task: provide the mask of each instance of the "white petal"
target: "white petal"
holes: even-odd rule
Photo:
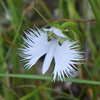
[[[62,37],[66,37],[60,29],[53,27],[49,28],[51,29],[47,29],[43,28],[44,31],[50,31],[51,33],[51,31],[58,36]]]
[[[55,48],[57,44],[57,41],[56,40],[52,40],[51,42],[50,49],[48,51],[44,60],[42,71],[42,74],[44,74],[48,69],[51,63],[54,53]]]
[[[74,77],[74,73],[75,75],[77,71],[74,69],[78,69],[73,65],[78,63],[74,62],[76,61],[83,60],[82,58],[81,60],[80,53],[79,51],[75,51],[75,49],[71,49],[71,47],[72,43],[67,40],[60,46],[58,44],[55,49],[54,56],[55,62],[55,66],[53,74],[54,74],[53,81],[55,81],[56,77],[57,74],[58,76],[58,80],[59,78],[62,82],[64,78],[65,81],[64,73],[67,77],[71,76]]]
[[[27,64],[23,66],[25,66],[27,68],[31,68],[36,62],[40,57],[46,53],[47,53],[47,52],[49,49],[51,42],[48,42],[47,39],[47,34],[42,32],[42,31],[39,30],[38,32],[34,30],[31,30],[35,33],[33,34],[31,33],[33,32],[28,32],[31,34],[29,34],[25,32],[24,33],[26,34],[26,38],[27,39],[23,38],[25,42],[27,45],[25,48],[20,49],[20,53],[19,54],[23,59],[23,61],[27,62]],[[35,36],[34,34],[35,34],[37,35]],[[39,34],[37,33],[40,32]]]

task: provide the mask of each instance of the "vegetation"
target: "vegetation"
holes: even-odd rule
[[[99,94],[100,96],[100,0],[28,0],[0,0],[0,99],[3,100],[57,100],[66,100],[70,99],[79,100],[83,100],[85,98],[88,100],[92,99],[93,100],[98,100],[100,99]],[[75,22],[78,26],[78,30],[81,30],[79,31],[75,32],[79,34],[74,34],[74,38],[76,38],[80,41],[84,51],[85,51],[85,57],[86,59],[83,65],[77,66],[81,71],[79,73],[78,77],[74,78],[69,78],[71,79],[66,78],[66,83],[64,82],[54,82],[56,83],[51,82],[52,77],[53,76],[48,73],[44,75],[41,75],[42,62],[44,58],[44,56],[40,58],[40,59],[35,66],[28,70],[23,69],[24,63],[23,64],[20,60],[22,59],[18,56],[18,48],[21,48],[20,44],[24,44],[24,42],[21,36],[24,36],[23,30],[26,31],[30,26],[31,28],[35,25],[40,28],[46,27],[50,27],[53,24],[58,23],[56,24],[61,24],[64,22],[69,22],[67,21]],[[79,92],[77,96],[75,95],[71,86],[70,85],[69,92],[66,92],[62,90],[58,91],[55,87],[58,86],[62,88],[63,84],[67,84],[67,81],[68,82],[75,83],[77,83],[80,88],[79,87]],[[53,61],[51,65],[52,67],[53,65]],[[55,94],[56,92],[56,95],[52,95]]]

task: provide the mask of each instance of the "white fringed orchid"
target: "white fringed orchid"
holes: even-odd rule
[[[36,29],[37,30],[33,29],[28,30],[28,33],[24,32],[26,36],[26,38],[22,37],[26,44],[26,46],[24,46],[22,45],[23,48],[20,49],[20,51],[19,55],[24,59],[21,59],[27,63],[23,66],[28,69],[29,69],[36,63],[39,58],[45,54],[46,54],[43,64],[42,70],[42,74],[46,74],[45,73],[48,69],[50,65],[53,58],[54,56],[55,64],[55,65],[53,73],[54,74],[53,81],[55,81],[57,74],[58,76],[58,80],[60,79],[61,81],[65,80],[65,76],[69,77],[70,76],[74,76],[78,70],[74,65],[75,64],[81,64],[76,61],[83,60],[82,52],[79,51],[79,45],[74,45],[77,43],[73,41],[71,41],[63,34],[62,30],[58,29],[59,28],[51,27],[50,29],[46,29],[44,28],[41,30],[36,27],[35,27]],[[59,44],[60,43],[60,39],[58,38],[62,38],[66,39],[63,43]],[[51,35],[53,37],[51,38],[48,40]]]

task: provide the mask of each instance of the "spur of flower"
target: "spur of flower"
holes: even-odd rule
[[[54,57],[55,64],[53,73],[53,81],[57,80],[56,79],[57,76],[59,81],[59,78],[62,82],[64,80],[65,82],[65,76],[70,77],[68,76],[74,77],[74,74],[76,74],[78,70],[75,66],[75,65],[80,64],[82,64],[76,61],[82,61],[83,59],[83,52],[80,51],[80,45],[77,45],[77,42],[79,41],[74,41],[70,39],[66,36],[64,35],[62,30],[54,26],[48,29],[44,28],[40,29],[35,26],[34,27],[33,29],[29,28],[30,29],[26,32],[24,32],[26,36],[26,38],[22,37],[25,42],[26,45],[20,45],[23,47],[18,50],[20,50],[19,55],[20,56],[22,57],[22,61],[26,62],[27,63],[23,66],[27,69],[30,69],[38,60],[41,56],[45,55],[45,57],[42,68],[42,74],[46,74],[44,73],[48,70],[51,63]]]

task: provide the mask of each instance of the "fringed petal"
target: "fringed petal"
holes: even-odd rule
[[[22,37],[26,44],[26,47],[24,46],[23,45],[21,46],[26,48],[24,48],[20,49],[19,57],[20,55],[23,59],[22,60],[28,63],[25,65],[24,64],[25,68],[29,68],[28,69],[32,67],[37,61],[40,57],[47,53],[50,47],[51,43],[52,42],[48,42],[47,39],[47,34],[42,32],[42,31],[37,28],[38,32],[35,30],[31,29],[31,31],[27,31],[30,33],[24,32],[26,36],[26,40],[24,37]],[[32,33],[33,32],[35,33]]]
[[[57,74],[58,76],[58,81],[60,78],[61,81],[65,80],[65,76],[70,77],[68,76],[74,77],[74,74],[76,74],[78,70],[74,65],[75,64],[80,64],[76,61],[79,61],[84,60],[82,55],[81,54],[82,52],[74,50],[76,49],[71,49],[71,45],[72,46],[74,42],[69,42],[69,40],[66,40],[61,46],[57,45],[55,49],[54,56],[55,63],[55,67],[53,73],[54,74],[53,81],[55,81]],[[76,47],[80,47],[78,46],[76,45]]]

